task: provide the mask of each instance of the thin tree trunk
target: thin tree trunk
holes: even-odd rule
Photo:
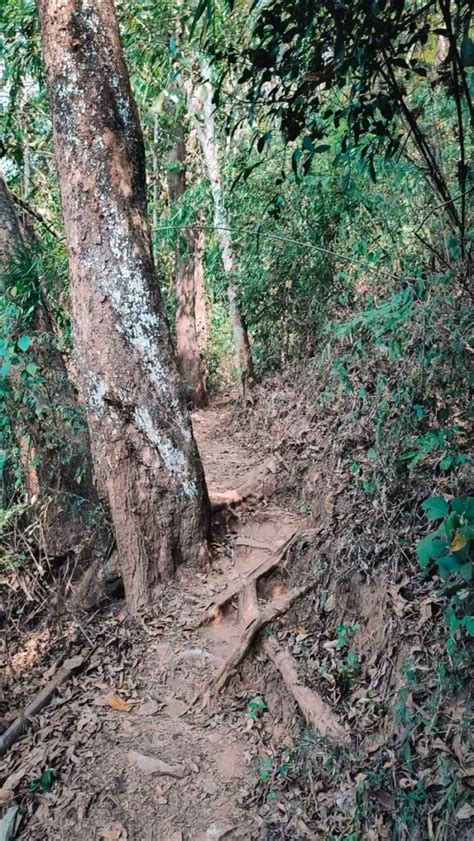
[[[158,139],[158,118],[156,114],[153,117],[153,133],[152,156],[152,238],[155,245],[154,253],[155,265],[158,265],[157,260],[157,246],[156,246],[158,222],[158,196],[159,192],[158,169],[159,164],[157,151]]]
[[[201,357],[198,341],[195,311],[195,264],[197,236],[192,227],[184,227],[178,232],[177,241],[175,271],[176,293],[178,304],[176,315],[176,337],[178,365],[186,391],[190,395],[193,405],[197,408],[203,407],[207,401],[207,396],[201,361]],[[185,167],[186,149],[183,125],[175,125],[173,132],[172,146],[169,154],[168,189],[171,206],[175,205],[183,195],[186,189],[186,174]]]
[[[202,357],[205,357],[209,340],[205,289],[203,257],[204,247],[204,236],[202,231],[198,228],[196,232],[194,254],[194,279],[195,307],[195,318],[198,347]]]
[[[196,563],[205,555],[209,506],[203,473],[184,400],[160,296],[147,219],[144,144],[124,60],[113,0],[39,0],[43,52],[53,117],[53,137],[69,256],[74,344],[77,367],[89,425],[95,467],[105,485],[116,537],[128,608],[133,614],[154,599],[161,583],[173,576],[179,563]]]
[[[238,292],[233,278],[235,265],[229,221],[224,199],[212,99],[212,86],[210,80],[210,69],[208,63],[202,58],[201,69],[203,78],[207,80],[206,85],[201,87],[205,92],[204,101],[199,102],[195,94],[188,96],[188,109],[192,117],[197,136],[200,143],[214,201],[214,222],[221,249],[223,266],[228,279],[227,291],[230,315],[239,370],[244,388],[253,383],[254,377],[253,363],[247,329],[238,301]]]
[[[84,535],[84,529],[91,505],[97,505],[98,501],[93,484],[89,436],[78,405],[74,388],[68,378],[65,363],[57,344],[50,315],[37,280],[37,287],[33,291],[34,309],[22,331],[30,335],[32,339],[31,351],[39,374],[35,387],[34,410],[18,400],[12,405],[9,414],[13,434],[20,450],[27,496],[36,500],[35,509],[41,518],[43,549],[50,555],[60,555],[72,549]],[[29,223],[20,221],[13,198],[0,175],[0,265],[6,274],[20,259],[31,259],[32,247],[41,245]],[[15,389],[21,389],[20,366],[13,366],[10,373],[11,382]]]

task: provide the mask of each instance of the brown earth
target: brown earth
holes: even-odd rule
[[[165,590],[156,617],[144,620],[141,626],[128,624],[124,610],[107,615],[83,631],[94,641],[86,670],[65,687],[37,719],[38,731],[16,744],[3,763],[4,790],[15,788],[16,802],[27,810],[18,839],[65,839],[149,839],[155,841],[208,841],[215,838],[246,839],[267,837],[264,816],[245,805],[256,784],[255,768],[260,739],[258,721],[253,722],[248,706],[254,697],[253,685],[234,680],[233,693],[212,701],[212,710],[202,706],[202,695],[213,675],[235,643],[247,618],[233,608],[202,627],[194,628],[215,595],[250,572],[306,524],[302,516],[273,504],[264,494],[264,477],[271,474],[257,456],[230,439],[228,432],[229,404],[222,400],[195,415],[194,426],[207,477],[211,497],[237,487],[256,494],[235,516],[229,512],[228,532],[217,545],[211,570],[182,572],[179,583]],[[60,776],[50,792],[32,797],[25,792],[25,781],[38,777],[45,768],[54,768]],[[177,778],[155,770],[153,758],[179,768]],[[34,670],[43,650],[38,642],[28,664]],[[148,762],[132,752],[151,757],[148,768],[136,767]]]
[[[349,466],[364,430],[334,422],[326,411],[315,414],[313,394],[305,401],[304,388],[275,380],[258,389],[253,405],[244,408],[223,396],[195,415],[193,422],[212,498],[220,503],[214,532],[213,561],[206,571],[182,570],[178,581],[163,590],[155,612],[132,624],[120,603],[94,616],[65,616],[50,610],[47,621],[22,632],[6,651],[8,701],[4,717],[11,719],[55,673],[55,660],[80,653],[88,659],[85,667],[36,718],[32,732],[14,745],[3,761],[0,806],[18,806],[21,820],[15,839],[39,841],[114,839],[118,841],[210,841],[217,838],[280,841],[359,839],[389,841],[396,826],[400,839],[448,841],[473,837],[474,810],[468,803],[473,784],[474,756],[466,728],[466,700],[455,688],[436,695],[445,642],[439,630],[443,606],[432,582],[417,574],[411,547],[418,533],[406,531],[405,550],[399,538],[407,516],[395,506],[376,508],[372,497],[354,491]],[[49,792],[43,792],[39,777],[51,768],[57,775]],[[411,817],[422,785],[424,799],[418,818]],[[259,621],[267,622],[255,646],[252,630]],[[296,594],[300,596],[283,616],[277,615]],[[334,406],[334,413],[346,417],[345,407]],[[350,636],[341,646],[341,629]],[[386,522],[386,510],[396,513]]]

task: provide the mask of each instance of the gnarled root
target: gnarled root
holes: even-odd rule
[[[297,665],[293,657],[281,647],[274,636],[266,638],[263,642],[263,650],[280,674],[288,690],[292,694],[308,725],[313,728],[323,736],[327,736],[340,743],[347,741],[347,736],[341,724],[327,703],[322,699],[320,695],[300,682],[297,670]]]
[[[245,627],[236,645],[217,671],[210,685],[204,700],[209,704],[213,696],[218,695],[225,686],[232,673],[245,657],[256,635],[266,626],[280,616],[287,612],[297,600],[317,585],[315,580],[303,586],[294,589],[284,597],[267,605]]]

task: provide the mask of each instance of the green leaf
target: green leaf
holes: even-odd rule
[[[448,628],[451,633],[456,633],[460,626],[461,626],[461,622],[452,608],[448,608],[445,613],[445,621]]]
[[[56,770],[52,768],[46,768],[39,777],[33,779],[29,786],[29,792],[34,792],[40,790],[47,793],[51,790],[52,784],[54,780],[58,776]]]
[[[176,39],[174,35],[171,35],[169,39],[169,48],[172,55],[175,56],[177,52],[177,44]]]
[[[437,563],[440,569],[440,571],[444,571],[448,573],[457,572],[461,569],[461,564],[457,558],[453,555],[445,555],[447,556],[442,556],[437,559]]]
[[[430,561],[439,558],[446,549],[446,541],[440,538],[436,535],[430,534],[421,540],[418,544],[416,549],[419,560],[422,567],[427,567]]]
[[[448,514],[449,509],[448,504],[443,497],[434,496],[429,498],[422,503],[421,507],[425,512],[428,520],[432,521],[446,517]]]
[[[19,349],[24,352],[27,351],[31,343],[31,339],[28,335],[24,334],[18,338],[17,344]]]
[[[459,570],[459,574],[464,581],[469,582],[473,579],[473,563],[469,562],[462,565]]]
[[[29,363],[26,367],[26,371],[30,376],[34,376],[38,370],[38,366],[34,363]]]
[[[461,624],[465,629],[469,636],[474,636],[474,615],[468,615],[462,618]]]
[[[474,522],[474,497],[469,496],[464,501],[464,512],[468,520]]]

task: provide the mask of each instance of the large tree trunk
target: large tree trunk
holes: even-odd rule
[[[200,89],[203,95],[201,99],[195,91],[188,98],[188,108],[200,143],[213,197],[214,209],[214,222],[217,236],[219,240],[224,270],[228,278],[227,290],[230,315],[239,370],[242,380],[243,386],[252,384],[254,379],[253,363],[247,329],[238,301],[238,293],[233,276],[235,268],[232,240],[222,186],[222,181],[212,99],[213,94],[209,64],[203,59],[201,63],[202,76],[207,81]]]
[[[83,537],[91,506],[97,505],[98,501],[93,484],[88,431],[78,405],[74,388],[68,378],[65,363],[57,344],[51,319],[38,280],[31,294],[35,306],[26,324],[20,325],[22,331],[32,338],[31,353],[38,368],[34,394],[34,406],[30,406],[28,401],[15,401],[8,412],[13,435],[20,450],[26,492],[29,499],[36,499],[35,507],[42,525],[41,532],[42,549],[49,555],[60,555],[74,548]],[[30,261],[32,248],[41,246],[28,222],[20,220],[13,197],[0,175],[0,265],[3,272],[9,272],[17,261]],[[15,390],[25,389],[20,378],[21,365],[14,365],[10,373],[11,383]],[[32,284],[34,275],[30,270],[29,277]]]
[[[197,232],[190,226],[179,230],[177,240],[175,270],[176,292],[178,304],[176,316],[176,339],[178,364],[183,382],[193,404],[197,408],[203,407],[207,401],[207,396],[197,332],[195,305],[196,301],[195,288],[195,265],[197,241]],[[186,151],[184,130],[182,125],[176,125],[173,130],[172,144],[169,155],[168,182],[168,189],[171,208],[180,200],[186,189],[186,172],[185,167]]]
[[[131,613],[153,600],[161,582],[173,576],[179,562],[198,563],[204,554],[208,529],[208,499],[202,470],[182,392],[160,296],[147,221],[144,144],[123,56],[113,0],[39,0],[43,52],[53,117],[53,137],[69,256],[74,344],[80,387],[85,401],[95,468],[106,488],[118,549],[127,602]]]

